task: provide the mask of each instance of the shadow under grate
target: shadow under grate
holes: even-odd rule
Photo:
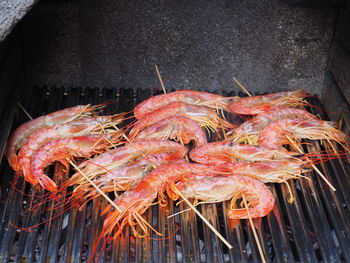
[[[317,166],[338,190],[334,192],[313,172],[306,173],[308,180],[291,181],[292,191],[296,201],[291,205],[288,201],[289,192],[285,184],[273,184],[269,185],[276,198],[276,207],[267,217],[254,221],[263,250],[268,262],[339,262],[350,261],[350,192],[349,163],[343,159],[337,159]],[[92,245],[97,239],[103,224],[103,218],[100,214],[106,202],[102,197],[91,202],[82,209],[74,208],[65,211],[65,207],[50,209],[56,204],[51,201],[34,211],[27,210],[35,203],[37,198],[32,196],[43,194],[29,186],[20,178],[15,177],[4,159],[0,167],[1,171],[0,236],[0,262],[86,262],[92,252]],[[124,236],[107,244],[106,248],[99,257],[98,262],[261,262],[249,221],[232,222],[224,216],[229,202],[217,204],[206,204],[199,207],[204,216],[216,227],[233,246],[233,250],[228,250],[199,218],[192,212],[186,212],[170,218],[168,216],[188,208],[186,204],[175,205],[172,201],[167,207],[154,206],[143,215],[165,238],[160,238],[154,234],[150,239],[136,239],[128,228],[124,232]],[[139,89],[135,92],[127,89],[91,88],[38,88],[34,92],[23,104],[32,116],[36,117],[63,108],[79,104],[96,104],[111,100],[115,101],[106,108],[105,114],[132,110],[135,105],[150,96],[150,91]],[[49,172],[59,180],[69,177],[69,171],[64,171],[62,165],[56,163]],[[321,145],[317,142],[311,142],[306,151],[327,150],[327,145]],[[11,224],[23,227],[37,225],[28,232],[12,226]],[[26,121],[24,114],[20,114],[14,126]],[[56,218],[49,223],[45,222],[52,217]],[[319,107],[319,102],[313,101]],[[225,93],[226,96],[234,94]]]

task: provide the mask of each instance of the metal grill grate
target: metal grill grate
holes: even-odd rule
[[[271,189],[276,197],[276,208],[268,216],[254,221],[262,247],[268,262],[335,262],[350,261],[350,190],[349,165],[345,160],[337,159],[318,166],[336,188],[337,192],[332,192],[326,184],[312,171],[306,175],[312,180],[299,180],[291,183],[295,200],[293,204],[288,203],[288,191],[286,185],[270,184]],[[0,242],[0,262],[85,262],[92,254],[92,244],[96,241],[103,223],[103,217],[99,216],[107,202],[101,198],[93,201],[81,210],[74,208],[58,216],[49,223],[45,223],[33,228],[28,232],[13,227],[9,222],[19,226],[33,226],[50,218],[63,211],[63,206],[52,211],[53,203],[49,202],[35,211],[27,211],[36,199],[32,197],[41,193],[24,183],[21,177],[13,182],[13,173],[4,160],[1,165]],[[241,220],[236,227],[232,229],[233,222],[228,222],[224,215],[228,203],[201,205],[199,209],[202,213],[228,240],[233,246],[233,250],[228,250],[209,229],[193,212],[186,212],[171,218],[166,217],[187,208],[186,204],[174,205],[171,201],[168,207],[154,206],[143,215],[165,236],[161,239],[155,235],[147,239],[135,239],[129,229],[125,229],[123,237],[107,244],[106,248],[101,254],[98,262],[261,262],[250,224],[245,220]],[[129,111],[139,102],[149,97],[151,91],[139,89],[135,92],[126,89],[72,88],[34,88],[34,94],[23,103],[30,114],[35,117],[62,108],[85,103],[99,103],[113,98],[117,102],[108,107],[106,113]],[[51,171],[57,179],[69,176],[60,164],[56,164]],[[312,143],[304,147],[312,151],[326,147],[317,143]],[[24,114],[20,114],[17,124],[26,121]],[[312,102],[320,107],[317,101]]]

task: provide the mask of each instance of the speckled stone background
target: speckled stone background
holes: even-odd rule
[[[29,85],[83,86],[147,88],[152,89],[159,85],[153,65],[158,64],[167,88],[210,89],[240,89],[231,81],[234,75],[251,91],[270,92],[291,89],[303,88],[313,93],[320,93],[323,88],[331,41],[334,33],[336,13],[335,9],[315,9],[291,7],[276,0],[205,0],[165,0],[161,1],[121,0],[77,0],[73,1],[41,1],[26,18],[22,26],[26,78]]]
[[[13,28],[34,5],[38,0],[0,0],[0,42],[3,41]]]

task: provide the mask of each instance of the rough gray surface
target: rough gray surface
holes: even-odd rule
[[[13,28],[32,7],[37,1],[38,0],[0,0],[0,42],[3,41]]]
[[[200,0],[186,1],[170,0],[156,1],[122,0],[118,1],[106,0],[64,1],[66,2],[40,2],[23,24],[26,73],[29,84],[44,85],[128,87],[138,87],[151,89],[159,85],[153,64],[157,64],[168,88],[216,89],[232,89],[234,85],[232,81],[234,75],[251,91],[275,91],[302,88],[314,93],[319,93],[323,87],[330,45],[332,37],[336,12],[331,9],[313,9],[293,8],[276,0],[250,0],[238,1]],[[240,90],[236,85],[235,90]]]

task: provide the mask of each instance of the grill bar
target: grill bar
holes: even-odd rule
[[[350,261],[350,193],[349,165],[345,159],[337,159],[317,166],[338,190],[333,193],[314,171],[306,174],[309,179],[290,182],[295,201],[292,205],[288,202],[289,192],[286,185],[271,184],[270,187],[276,198],[276,207],[267,217],[253,221],[260,241],[268,262],[335,262]],[[63,200],[55,202],[51,201],[33,211],[26,210],[36,203],[41,192],[25,184],[21,178],[13,177],[12,172],[4,160],[1,165],[1,174],[8,179],[2,186],[2,193],[0,207],[0,262],[86,262],[92,255],[92,246],[99,236],[103,223],[101,212],[107,203],[101,196],[81,209],[58,206]],[[107,241],[105,250],[95,259],[101,262],[259,262],[260,258],[250,224],[245,220],[235,222],[226,218],[225,214],[229,203],[213,204],[206,204],[198,206],[203,215],[223,234],[235,248],[228,250],[209,229],[192,211],[182,213],[170,218],[168,216],[188,208],[184,201],[177,207],[170,201],[167,207],[154,206],[145,213],[144,218],[163,234],[162,239],[153,233],[150,238],[136,239],[130,229],[125,229],[123,237]],[[114,102],[106,108],[106,113],[131,111],[136,104],[149,97],[151,92],[147,90],[138,89],[134,92],[128,89],[86,88],[41,88],[37,87],[29,98],[22,103],[30,114],[35,117],[62,108],[85,103],[101,103],[111,98]],[[57,178],[67,178],[72,171],[64,171],[62,165],[58,164],[48,170]],[[313,142],[305,146],[305,150],[312,152],[330,149],[327,143],[321,144]],[[9,223],[25,227],[42,223],[28,232],[13,227]],[[15,126],[27,120],[23,113],[19,112],[19,117]],[[321,106],[316,100],[311,102],[320,110]],[[232,96],[233,92],[222,92],[227,96]],[[56,218],[49,223],[45,222],[52,217]],[[321,109],[319,113],[327,118]]]

